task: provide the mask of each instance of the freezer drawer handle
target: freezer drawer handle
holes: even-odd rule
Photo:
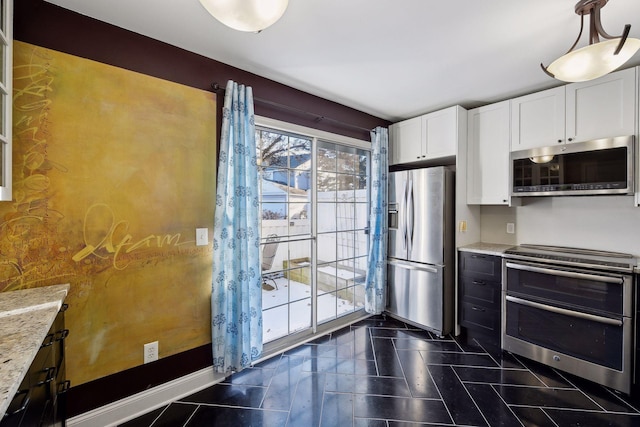
[[[578,312],[562,308],[539,303],[507,295],[506,297],[506,301],[554,313],[601,323],[616,326],[622,326],[623,322],[620,320],[598,316],[586,313]]]
[[[410,270],[414,270],[425,271],[432,273],[438,273],[438,269],[431,267],[422,265],[420,266],[416,266],[415,264],[405,263],[407,262],[388,260],[388,264],[391,265]]]

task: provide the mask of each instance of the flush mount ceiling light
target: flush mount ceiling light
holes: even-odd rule
[[[529,157],[529,160],[537,164],[543,164],[551,162],[554,158],[556,156],[552,155],[543,155],[539,156]]]
[[[288,5],[288,0],[200,0],[200,2],[214,18],[231,28],[239,31],[252,32],[259,32],[275,23],[284,13]]]
[[[577,82],[591,80],[610,73],[628,61],[640,48],[640,40],[628,37],[631,26],[626,25],[621,36],[611,36],[605,32],[601,24],[600,11],[609,0],[580,0],[575,7],[575,13],[581,16],[581,25],[578,37],[567,53],[553,62],[547,67],[541,64],[542,69],[553,78],[568,82]],[[584,15],[590,15],[589,45],[574,51],[582,35],[584,24]],[[606,39],[600,42],[600,38]]]

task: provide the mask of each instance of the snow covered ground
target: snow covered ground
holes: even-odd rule
[[[284,277],[275,279],[278,289],[268,290],[263,289],[262,293],[263,299],[263,341],[267,342],[287,335],[293,332],[311,327],[311,289],[309,285],[289,280]],[[318,295],[318,322],[321,323],[354,311],[354,306],[350,300],[339,298],[332,294],[321,291]],[[272,280],[267,280],[267,284],[273,285]],[[359,305],[356,309],[363,308]],[[289,305],[285,304],[290,301]]]

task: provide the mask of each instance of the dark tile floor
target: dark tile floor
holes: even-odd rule
[[[125,427],[194,426],[312,426],[402,427],[419,425],[488,426],[640,426],[639,400],[632,401],[613,391],[522,358],[462,342],[459,338],[439,339],[428,332],[413,328],[394,319],[377,316],[360,322],[301,346],[228,378],[225,382],[213,386],[124,424]]]

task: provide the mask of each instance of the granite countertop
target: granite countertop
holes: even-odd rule
[[[506,244],[502,244],[482,242],[479,242],[463,246],[458,248],[459,251],[464,251],[480,253],[491,255],[502,256],[505,250],[515,246],[515,245]]]
[[[5,292],[0,292],[0,414],[4,414],[31,364],[56,317],[69,290],[69,284]]]

